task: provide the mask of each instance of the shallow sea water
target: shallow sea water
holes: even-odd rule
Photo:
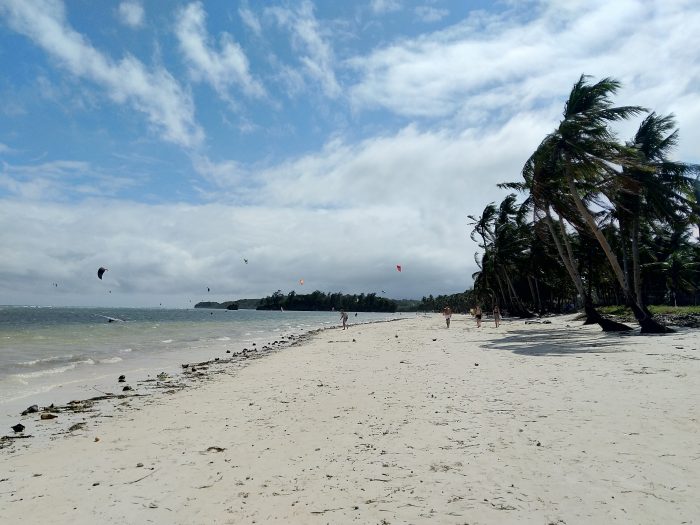
[[[98,395],[100,386],[124,373],[129,378],[143,378],[161,371],[171,372],[180,369],[180,363],[222,357],[226,349],[236,352],[253,343],[266,343],[291,335],[298,335],[314,329],[339,325],[338,312],[290,312],[245,310],[102,308],[35,307],[0,306],[0,425],[8,417],[15,417],[18,408],[34,404],[64,403],[73,398]],[[366,322],[396,318],[399,314],[361,313],[356,317],[351,313],[351,322]]]

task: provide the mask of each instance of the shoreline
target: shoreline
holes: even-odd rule
[[[604,522],[641,523],[694,522],[700,511],[695,495],[700,487],[699,468],[700,351],[695,330],[660,336],[613,336],[571,321],[571,316],[554,318],[546,325],[507,320],[498,330],[490,323],[477,330],[472,318],[456,315],[449,330],[438,315],[352,326],[346,333],[336,327],[307,334],[305,340],[231,371],[209,375],[210,381],[145,400],[77,431],[70,439],[48,439],[45,447],[19,445],[0,451],[4,472],[0,478],[0,519],[60,523],[118,523],[151,521],[157,523],[341,523],[595,523]]]
[[[20,442],[25,446],[42,445],[57,436],[70,436],[73,431],[83,429],[90,419],[112,417],[124,407],[138,411],[142,406],[130,406],[130,401],[144,401],[139,398],[152,398],[151,402],[158,402],[162,397],[187,388],[195,388],[206,382],[214,380],[217,374],[232,373],[246,365],[269,354],[303,344],[317,334],[327,330],[338,329],[340,324],[306,330],[298,334],[280,335],[278,339],[267,342],[233,342],[211,346],[211,354],[222,353],[222,357],[212,357],[206,360],[172,366],[130,369],[126,372],[150,372],[135,380],[129,378],[131,374],[127,375],[125,381],[115,383],[115,373],[80,382],[65,391],[60,391],[62,386],[51,392],[53,399],[70,399],[41,406],[32,400],[30,395],[7,404],[6,409],[16,408],[16,415],[0,418],[26,426],[23,432],[13,434],[8,425],[0,431],[0,451]],[[358,322],[354,326],[405,320],[409,318],[392,319]],[[234,344],[243,348],[238,352],[225,348]],[[41,419],[43,414],[50,414],[58,417]],[[85,393],[93,390],[95,395],[84,397]],[[31,406],[38,409],[25,413]],[[30,434],[32,425],[37,435]],[[105,403],[121,401],[118,405]],[[46,396],[46,392],[33,397]],[[62,428],[56,429],[57,424],[62,424]]]

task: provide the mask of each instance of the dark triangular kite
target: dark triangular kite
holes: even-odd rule
[[[101,267],[100,267],[97,272],[97,275],[100,280],[102,280],[103,275],[107,270],[107,268]]]

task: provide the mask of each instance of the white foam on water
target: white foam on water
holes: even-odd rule
[[[63,373],[67,371],[75,369],[79,364],[94,365],[95,361],[89,358],[84,360],[74,362],[63,366],[26,373],[14,374],[11,376],[21,379],[33,379],[49,375],[53,375]]]
[[[112,357],[110,358],[101,359],[100,358],[99,363],[104,364],[112,364],[117,363],[123,361],[123,359],[119,357]]]

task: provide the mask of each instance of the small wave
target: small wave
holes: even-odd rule
[[[69,361],[73,359],[75,355],[69,354],[68,355],[54,356],[38,359],[27,361],[17,363],[18,366],[30,367],[42,363],[47,363],[59,361]]]
[[[99,363],[104,364],[111,364],[119,362],[123,361],[122,360],[122,358],[118,357],[112,357],[110,358],[101,359],[100,358]]]
[[[90,365],[94,365],[96,362],[89,358],[88,359],[79,361],[63,366],[21,374],[14,374],[14,377],[21,379],[31,379],[51,375],[62,373],[76,368],[80,364]]]
[[[171,343],[174,341],[171,339],[166,339],[168,340],[163,340],[160,342],[164,343],[169,344],[167,343]]]
[[[216,339],[218,341],[229,341],[232,339],[229,337],[224,336]]]
[[[124,348],[126,349],[121,349],[120,351],[121,353],[125,353],[132,352],[132,348]]]

